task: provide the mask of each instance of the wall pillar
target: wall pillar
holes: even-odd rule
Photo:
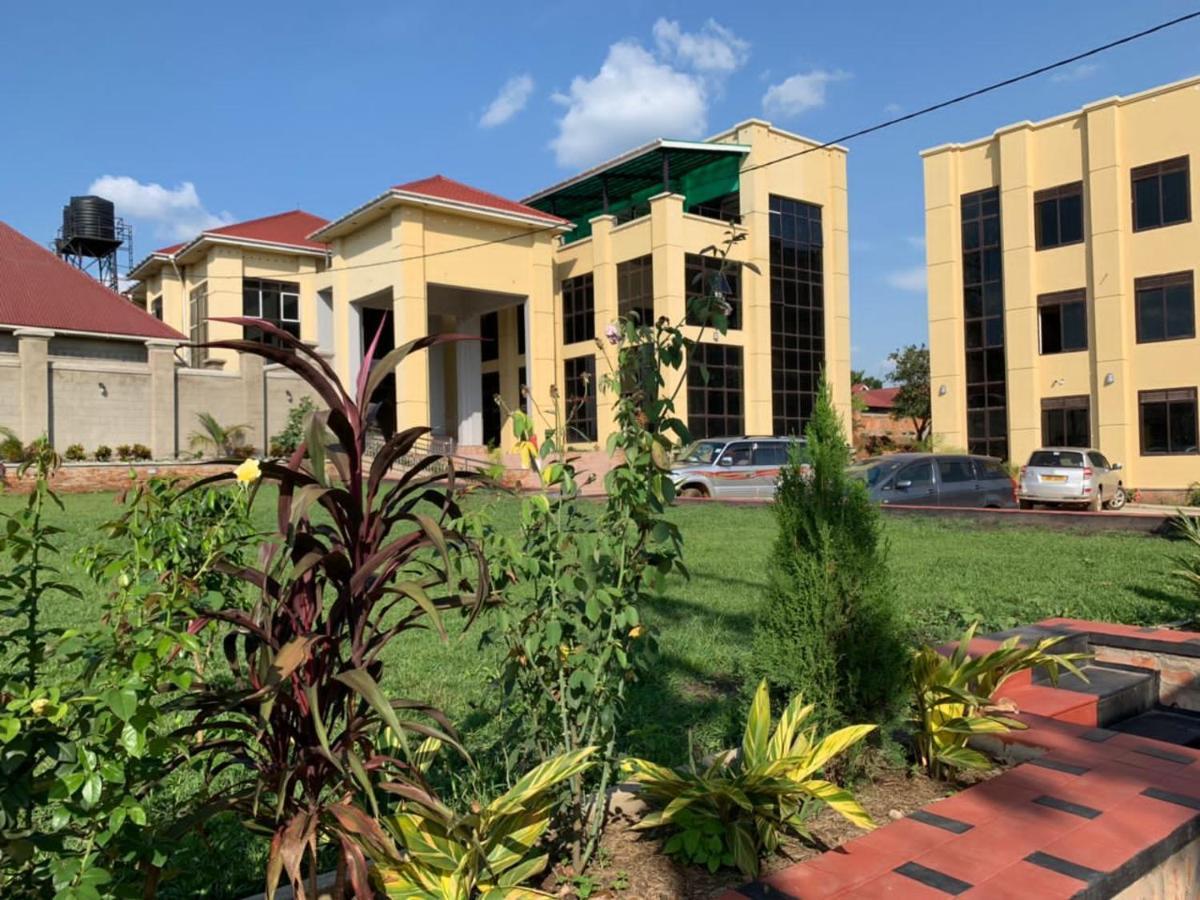
[[[656,317],[666,317],[672,324],[683,322],[686,311],[686,285],[683,210],[684,197],[678,194],[662,193],[650,198],[653,273],[654,313]],[[686,369],[664,372],[664,391],[668,394],[674,392],[679,381],[687,378]],[[675,401],[675,415],[686,424],[688,419],[687,392],[685,388],[678,391]]]
[[[760,168],[744,173],[740,178],[740,201],[741,223],[749,236],[742,245],[746,248],[746,260],[757,266],[761,274],[756,274],[747,267],[741,270],[742,303],[743,365],[745,424],[748,433],[770,434],[774,431],[773,408],[771,303],[770,280],[770,192],[771,168]],[[770,160],[775,153],[766,127],[756,124],[747,126],[736,135],[737,142],[751,145],[751,155],[745,165],[753,165]]]
[[[618,295],[616,269],[612,248],[611,232],[616,223],[616,216],[602,215],[591,219],[592,233],[594,308],[594,334],[602,340],[613,366],[617,364],[616,348],[610,347],[604,337],[605,329],[618,320]],[[603,352],[598,354],[596,367],[597,383],[594,387],[597,406],[597,437],[599,445],[604,446],[616,428],[615,417],[616,397],[613,392],[602,389],[603,376],[609,373]]]
[[[961,224],[958,150],[924,157],[926,258],[932,418],[935,446],[942,450],[967,449],[964,315],[961,273]]]
[[[18,437],[26,444],[43,436],[54,439],[50,432],[50,379],[48,345],[54,334],[53,330],[36,328],[21,328],[13,332],[18,341],[20,405],[20,431]]]
[[[241,384],[243,416],[240,423],[247,425],[247,442],[255,447],[260,453],[264,451],[268,437],[266,432],[265,375],[263,358],[253,354],[242,353],[238,361]]]
[[[462,341],[455,344],[456,374],[456,395],[455,402],[457,425],[457,441],[460,446],[482,446],[484,442],[483,429],[483,403],[494,403],[493,397],[482,397],[481,368],[481,345],[479,341]],[[461,334],[480,335],[480,316],[460,317],[456,329]]]
[[[176,370],[174,353],[177,345],[175,341],[149,340],[145,342],[147,350],[147,358],[150,375],[150,387],[149,434],[150,448],[155,458],[172,458],[176,456],[177,406]]]
[[[530,253],[532,270],[530,276],[531,291],[526,300],[527,334],[526,349],[526,364],[529,395],[527,406],[538,440],[554,423],[554,408],[556,403],[561,403],[561,394],[558,400],[552,398],[552,388],[561,383],[562,372],[557,350],[561,323],[556,314],[560,301],[560,286],[555,283],[554,271],[554,251],[557,241],[552,238],[535,238]]]
[[[397,282],[393,287],[393,320],[396,347],[429,334],[428,299],[424,258],[424,210],[406,207],[393,213],[393,239],[400,262]],[[428,353],[423,351],[410,354],[396,369],[397,419],[397,431],[416,426],[428,426],[431,420],[429,387],[430,361]]]

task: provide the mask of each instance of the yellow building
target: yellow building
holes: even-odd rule
[[[1016,123],[970,143],[943,145],[924,152],[928,300],[934,431],[939,444],[1024,462],[1033,448],[1050,445],[1092,446],[1125,467],[1125,485],[1148,491],[1177,491],[1200,479],[1197,432],[1197,387],[1200,382],[1200,346],[1195,327],[1194,281],[1200,254],[1200,224],[1193,220],[1196,197],[1189,161],[1200,154],[1200,77],[1124,97],[1112,97],[1045,121]]]
[[[749,433],[801,433],[811,411],[821,370],[826,372],[846,428],[850,423],[848,246],[845,149],[816,144],[753,119],[703,142],[656,140],[517,202],[438,176],[391,187],[330,222],[319,221],[298,240],[252,228],[256,245],[245,247],[248,223],[210,231],[183,247],[166,248],[137,266],[135,297],[185,333],[202,336],[202,317],[185,298],[206,288],[208,316],[243,313],[239,300],[251,279],[295,284],[298,335],[326,352],[342,378],[352,379],[377,333],[381,352],[424,334],[451,332],[480,335],[481,341],[443,345],[408,359],[386,384],[376,413],[382,430],[425,424],[461,449],[512,445],[496,395],[518,408],[526,385],[529,405],[548,412],[555,384],[574,410],[570,438],[577,447],[602,447],[612,429],[611,399],[597,388],[606,371],[605,328],[626,313],[683,320],[687,298],[703,284],[701,249],[723,244],[730,227],[745,235],[729,257],[740,265],[729,279],[732,327],[725,337],[689,326],[703,342],[676,408],[697,437]],[[236,327],[211,323],[207,337],[234,336]]]

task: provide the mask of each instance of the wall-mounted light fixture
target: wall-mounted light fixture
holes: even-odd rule
[[[98,382],[101,397],[108,397],[108,390],[106,386],[103,382]]]
[[[1105,375],[1104,380],[1104,386],[1110,386],[1116,382],[1115,375],[1110,372]]]
[[[947,385],[941,385],[938,389],[938,396],[945,396],[947,393]]]

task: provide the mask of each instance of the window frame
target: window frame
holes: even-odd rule
[[[1087,449],[1091,447],[1092,426],[1091,421],[1091,395],[1070,395],[1060,397],[1042,398],[1040,410],[1041,443],[1042,447],[1065,447]],[[1068,411],[1084,410],[1087,431],[1084,443],[1074,444],[1069,441],[1070,430],[1068,420]],[[1048,417],[1061,417],[1063,441],[1053,441],[1048,431]]]
[[[701,342],[697,344],[688,364],[687,377],[688,429],[695,441],[744,434],[746,410],[745,387],[745,358],[742,346],[726,343]],[[713,395],[721,394],[721,412],[713,412],[711,408]],[[737,397],[737,411],[731,414],[730,410],[730,397]],[[713,373],[720,373],[720,384],[713,384]],[[704,372],[708,373],[708,381],[702,378]],[[736,373],[736,378],[731,378],[731,373]]]
[[[568,422],[566,426],[568,444],[594,443],[598,442],[598,425],[596,395],[597,390],[595,356],[592,352],[563,359],[563,402]],[[587,390],[576,395],[576,387],[585,371],[588,376]]]
[[[1192,270],[1134,279],[1134,309],[1136,342],[1140,344],[1195,339],[1196,333],[1195,290]],[[1185,286],[1191,290],[1191,328],[1189,333],[1171,336],[1167,334],[1167,290],[1172,287]],[[1147,337],[1143,334],[1141,310],[1141,295],[1152,291],[1161,292],[1160,302],[1162,309],[1163,337]]]
[[[208,342],[208,295],[207,280],[201,282],[189,291],[188,303],[189,319],[189,343],[193,345],[190,349],[191,365],[195,368],[201,367],[209,359],[209,347],[194,346]]]
[[[1193,424],[1193,432],[1200,438],[1200,407],[1197,402],[1197,388],[1172,388],[1138,391],[1139,452],[1141,456],[1196,456],[1200,450],[1172,450],[1170,430],[1172,404],[1190,404],[1192,408]],[[1146,449],[1145,407],[1160,404],[1166,406],[1167,441],[1168,449],[1164,451],[1151,451]]]
[[[698,327],[708,327],[712,322],[702,322],[692,314],[691,300],[702,297],[708,277],[724,275],[731,290],[730,295],[725,298],[732,309],[727,317],[727,326],[729,330],[742,330],[742,268],[740,263],[733,261],[726,261],[704,254],[686,253],[684,258],[685,272],[685,294],[686,324]],[[729,271],[722,272],[727,264]]]
[[[1007,412],[1007,361],[1004,325],[1004,288],[1002,226],[1002,207],[998,186],[960,195],[959,218],[962,240],[962,290],[966,392],[967,449],[970,454],[1008,459],[1009,454],[1009,420]],[[991,272],[988,259],[996,259],[996,271]],[[982,377],[972,378],[972,371],[980,373]]]
[[[1085,242],[1086,229],[1084,221],[1085,213],[1083,202],[1083,181],[1077,181],[1041,190],[1035,192],[1034,199],[1035,249],[1039,251],[1074,245]],[[1070,240],[1061,240],[1062,227],[1061,200],[1078,197],[1080,204],[1080,232],[1077,238]],[[1058,237],[1053,243],[1047,241],[1042,225],[1041,207],[1048,203],[1055,203],[1055,221]]]
[[[595,308],[594,273],[588,272],[562,280],[560,287],[562,297],[563,341],[564,345],[568,345],[595,340]]]
[[[500,319],[498,310],[493,310],[479,315],[480,363],[497,362],[500,358]]]
[[[1133,168],[1130,171],[1132,230],[1136,233],[1177,225],[1190,223],[1192,218],[1190,190],[1190,156],[1185,155]],[[1163,200],[1162,177],[1179,171],[1184,172],[1184,199],[1186,210],[1184,218],[1163,222]],[[1145,180],[1156,179],[1158,183],[1157,197],[1158,203],[1158,221],[1154,224],[1138,225],[1137,184]]]
[[[1067,353],[1082,352],[1089,350],[1088,317],[1086,288],[1075,289],[1039,295],[1037,299],[1038,321],[1039,355],[1059,355]],[[1063,327],[1063,307],[1081,305],[1083,313],[1083,346],[1065,347],[1065,331]],[[1059,322],[1060,350],[1045,350],[1045,335],[1043,325],[1043,309],[1058,308]]]
[[[242,278],[242,311],[244,316],[261,319],[287,332],[299,341],[301,331],[300,318],[301,314],[300,287],[299,283],[260,278]],[[272,286],[278,289],[279,301],[279,316],[277,319],[263,315],[263,296],[265,286]],[[243,326],[243,337],[248,340],[273,346],[280,346],[278,339],[252,326]],[[256,286],[258,314],[251,314],[247,309],[247,293]],[[295,318],[284,317],[285,297],[295,297]]]
[[[653,273],[653,254],[646,254],[641,256],[619,262],[616,267],[617,285],[618,316],[627,317],[633,310],[638,312],[637,325],[642,326],[653,325],[655,319]]]
[[[160,293],[159,295],[151,299],[149,306],[150,314],[160,321],[162,321],[164,316],[163,297]]]

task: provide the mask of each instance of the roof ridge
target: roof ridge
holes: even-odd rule
[[[238,227],[257,224],[290,216],[300,214],[325,221],[323,217],[299,208],[246,220],[228,223],[217,228],[206,229],[199,234],[218,234],[229,228]]]

